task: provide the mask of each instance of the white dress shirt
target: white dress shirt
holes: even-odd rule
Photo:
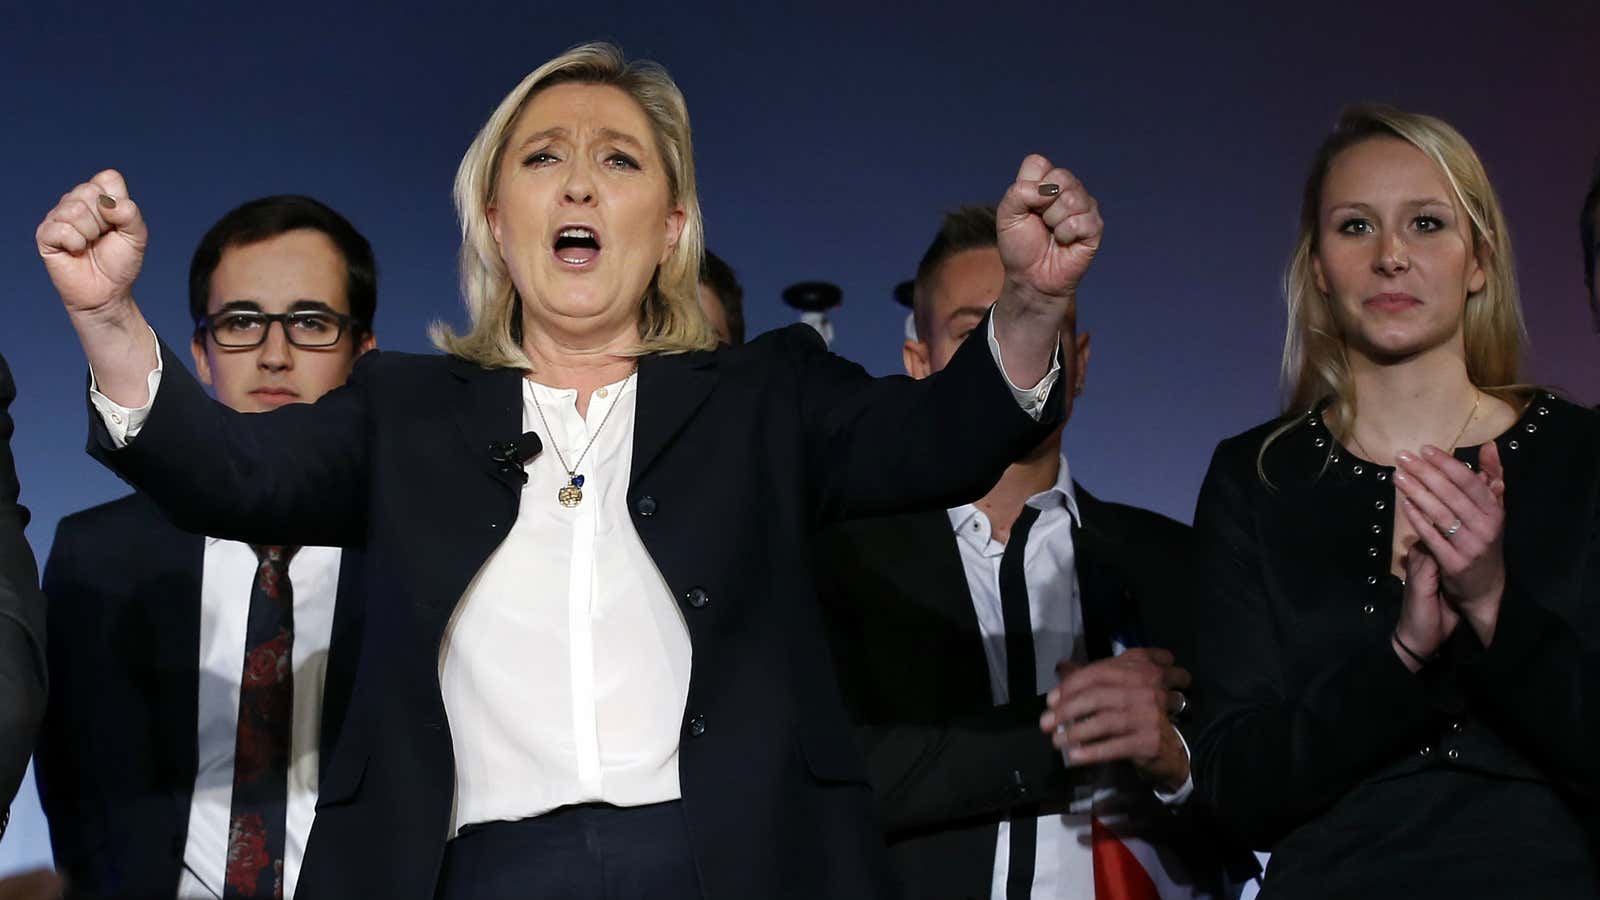
[[[637,379],[633,376],[591,393],[586,418],[577,414],[575,393],[523,380],[523,427],[539,434],[544,448],[525,468],[527,477],[514,527],[469,584],[454,611],[440,648],[440,684],[455,753],[456,787],[450,832],[473,823],[528,818],[567,804],[597,801],[626,807],[680,798],[677,759],[692,656],[687,627],[669,587],[641,541],[626,504],[636,417]],[[149,400],[134,410],[112,403],[91,386],[91,398],[118,447],[135,438],[153,403],[161,375],[160,363],[148,378]],[[1035,387],[1019,388],[1006,377],[1012,396],[1027,413],[1038,419],[1060,374],[1059,357]],[[584,478],[582,501],[574,508],[561,507],[556,492],[568,481],[560,456]],[[991,319],[987,345],[1005,375]]]
[[[1042,695],[1058,683],[1055,664],[1064,659],[1081,664],[1088,661],[1072,530],[1074,522],[1083,524],[1066,460],[1063,456],[1055,485],[1025,501],[1041,512],[1027,535],[1023,563],[1035,649],[1035,690]],[[1120,818],[1118,793],[1128,788],[1105,776],[1079,786],[1066,811],[1038,817],[1032,897],[1041,900],[1094,900],[1091,819],[1114,820]],[[993,539],[990,518],[974,504],[948,510],[983,640],[994,704],[1010,703],[1003,613],[999,577],[1005,545]],[[1010,863],[1010,822],[1001,821],[998,828],[991,892],[992,900],[1005,900]],[[1182,804],[1193,791],[1192,779],[1175,794],[1156,793],[1158,798],[1170,805]],[[1138,837],[1124,834],[1122,839],[1142,862],[1156,854],[1140,852]],[[1163,893],[1164,898],[1189,894]]]
[[[227,860],[238,718],[250,596],[258,566],[257,555],[247,543],[205,538],[200,615],[197,764],[178,897],[185,898],[222,898]],[[294,636],[292,649],[293,697],[285,854],[284,897],[292,898],[314,814],[319,781],[322,699],[341,561],[339,548],[302,547],[290,561],[289,576],[293,591]]]

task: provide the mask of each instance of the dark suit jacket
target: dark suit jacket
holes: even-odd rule
[[[45,571],[44,587],[52,608],[49,637],[52,694],[36,759],[36,774],[58,868],[66,874],[74,897],[172,897],[179,881],[197,766],[197,716],[204,537],[179,531],[143,495],[133,495],[66,517],[60,524]],[[323,696],[319,766],[325,773],[343,721],[358,656],[363,599],[360,591],[361,557],[347,550],[342,558]]]
[[[1196,528],[1206,552],[1205,603],[1196,675],[1208,688],[1196,710],[1203,726],[1192,743],[1197,788],[1228,823],[1260,849],[1272,851],[1263,897],[1594,897],[1596,864],[1582,820],[1600,811],[1600,490],[1600,415],[1541,392],[1497,443],[1506,474],[1504,548],[1507,582],[1493,643],[1486,650],[1464,621],[1421,677],[1410,674],[1389,643],[1402,604],[1402,584],[1389,573],[1395,493],[1391,469],[1358,458],[1338,446],[1318,413],[1266,424],[1222,443],[1216,451],[1197,506]],[[1264,438],[1285,423],[1289,426],[1264,455],[1265,484],[1256,469]],[[1462,448],[1456,456],[1476,464],[1477,448]]]
[[[15,386],[5,360],[0,357],[0,810],[7,809],[24,775],[46,702],[46,675],[44,649],[45,601],[40,591],[34,556],[23,534],[30,515],[19,503],[19,487],[10,446],[13,424],[7,410],[15,395]],[[4,833],[4,813],[0,813],[0,834]]]
[[[840,702],[815,600],[810,536],[820,521],[963,503],[981,494],[1060,419],[1058,391],[1041,423],[1021,411],[981,340],[929,380],[877,379],[827,351],[811,329],[796,325],[735,348],[641,358],[628,500],[637,532],[681,606],[694,655],[678,768],[691,843],[706,898],[866,898],[886,891],[886,869],[862,762]],[[348,385],[309,405],[245,417],[210,401],[166,350],[166,374],[143,430],[126,450],[113,451],[95,415],[92,452],[144,489],[185,528],[254,541],[365,545],[370,597],[361,661],[346,730],[328,770],[298,892],[302,900],[332,897],[429,898],[433,893],[446,840],[454,786],[451,736],[438,681],[438,653],[447,622],[468,583],[510,529],[517,511],[523,472],[501,471],[490,445],[522,432],[522,372],[484,369],[455,358],[372,352],[362,356]]]
[[[844,523],[819,540],[819,582],[842,686],[865,753],[901,889],[907,897],[923,900],[989,897],[998,823],[1016,808],[1038,804],[1063,807],[1089,769],[1069,769],[1037,725],[1045,700],[1039,695],[996,706],[992,699],[985,651],[955,535],[944,511]],[[1085,527],[1072,529],[1088,653],[1092,660],[1110,656],[1112,637],[1130,644],[1171,649],[1182,663],[1193,655],[1192,599],[1196,593],[1190,528],[1147,510],[1101,502],[1075,484],[1075,494]],[[1226,849],[1200,832],[1202,819],[1187,808],[1181,816],[1166,813],[1152,794],[1137,809],[1154,823],[1157,841],[1179,852],[1190,870],[1208,885],[1221,873],[1224,852],[1242,878],[1254,867],[1247,854]]]

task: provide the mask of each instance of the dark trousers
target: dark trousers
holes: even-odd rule
[[[447,846],[436,900],[702,900],[680,800],[639,807],[618,807],[602,804],[567,806],[534,818],[467,826]]]

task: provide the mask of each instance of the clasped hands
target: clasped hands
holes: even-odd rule
[[[1041,730],[1051,734],[1053,745],[1066,751],[1068,763],[1075,766],[1127,760],[1146,778],[1166,793],[1178,792],[1190,776],[1189,759],[1171,719],[1188,707],[1182,691],[1192,683],[1190,673],[1175,664],[1173,653],[1161,648],[1143,647],[1130,649],[1117,656],[1082,665],[1062,660],[1055,668],[1062,680],[1047,694],[1047,709],[1040,719]]]
[[[1478,472],[1436,447],[1425,445],[1419,453],[1400,452],[1394,479],[1400,499],[1400,510],[1419,538],[1408,550],[1404,561],[1406,577],[1400,617],[1391,639],[1400,658],[1414,672],[1436,654],[1464,617],[1485,647],[1492,643],[1505,585],[1503,545],[1505,481],[1498,446],[1491,440],[1480,447]]]

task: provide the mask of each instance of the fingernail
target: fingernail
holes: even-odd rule
[[[1059,700],[1060,694],[1059,689],[1053,688],[1047,693],[1047,705],[1054,706]]]
[[[1041,730],[1049,731],[1055,727],[1055,718],[1054,714],[1050,712],[1046,712],[1041,716],[1040,723]]]
[[[1399,461],[1408,463],[1416,461],[1416,457],[1408,451],[1401,451],[1396,454],[1396,459]]]
[[[1046,182],[1038,185],[1037,191],[1041,196],[1048,197],[1052,197],[1057,196],[1060,192],[1060,185],[1053,183]]]
[[[1397,470],[1393,476],[1395,483],[1409,483],[1410,479],[1409,475],[1402,471]]]
[[[105,209],[112,209],[116,207],[117,201],[112,197],[105,194],[101,194],[98,199],[99,205]]]

